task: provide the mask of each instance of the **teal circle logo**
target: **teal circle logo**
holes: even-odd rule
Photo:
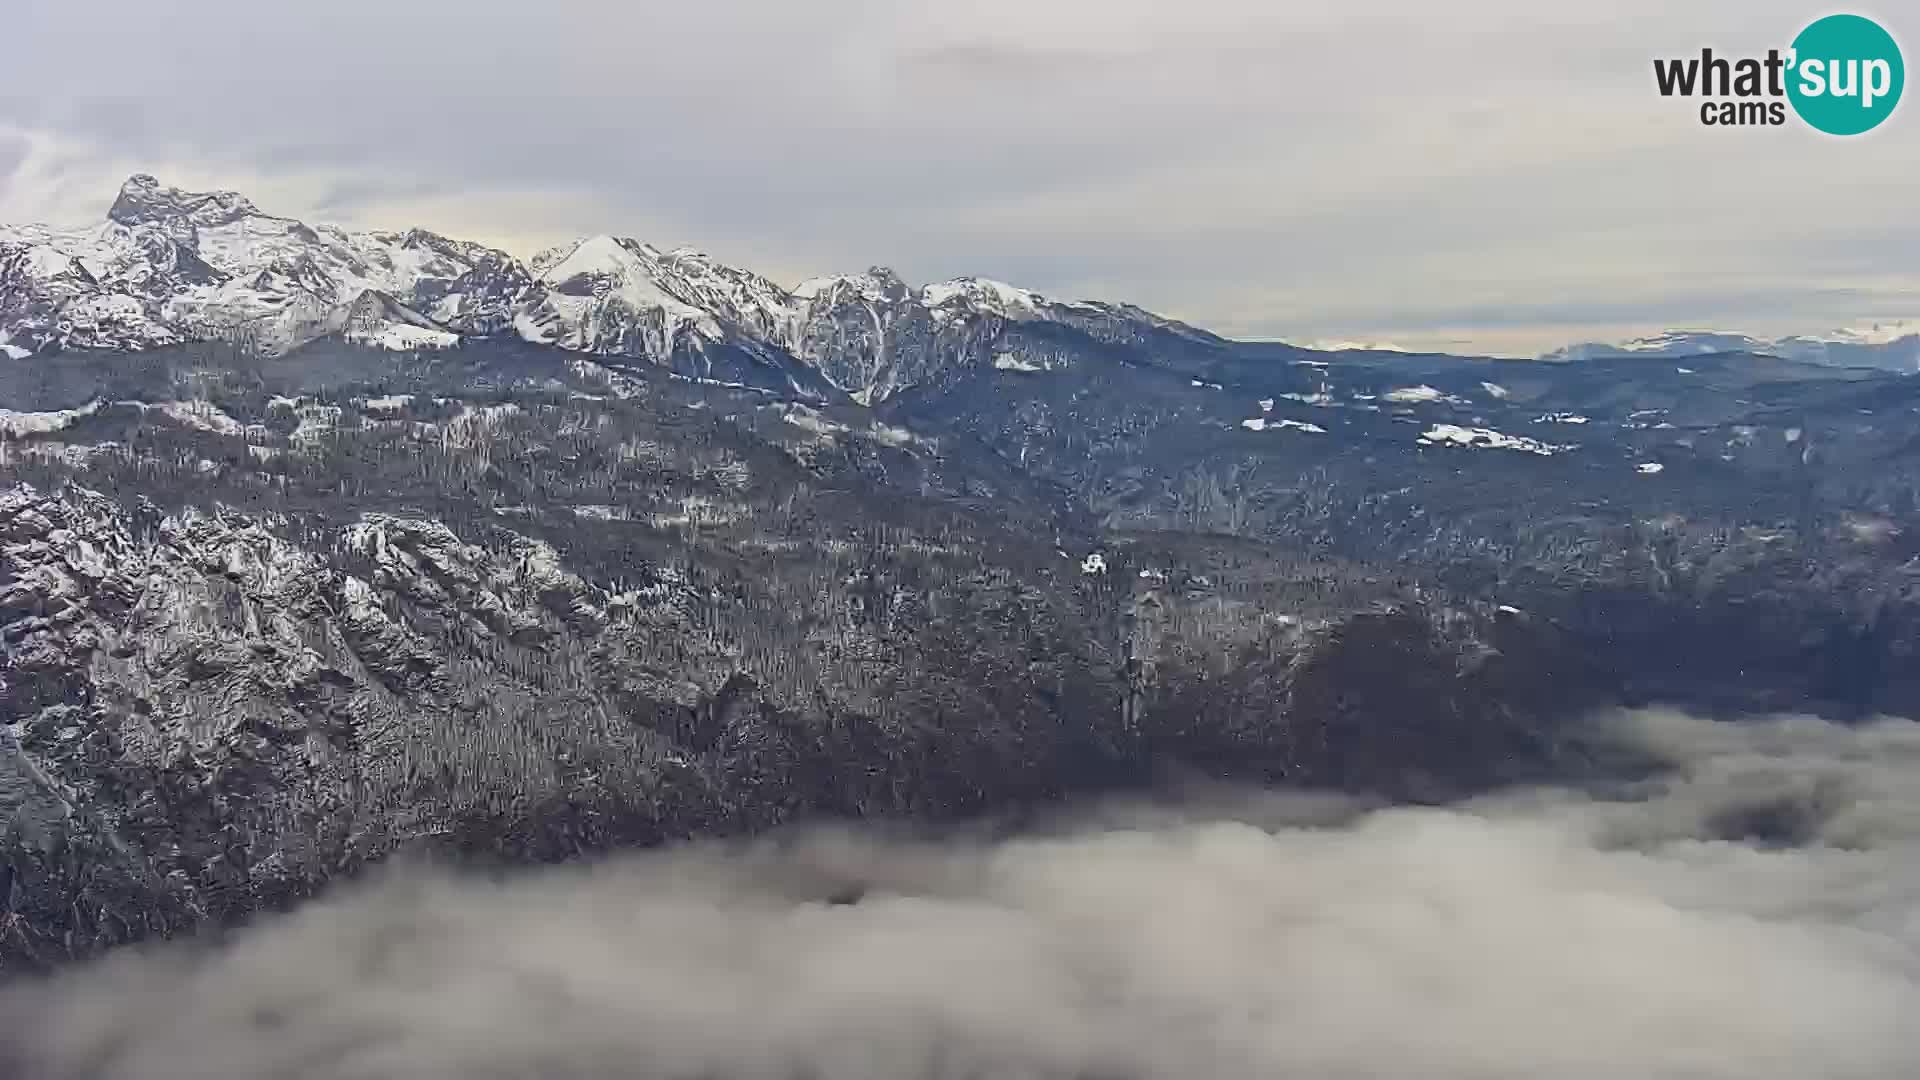
[[[1819,19],[1802,30],[1792,43],[1788,95],[1795,112],[1812,127],[1829,135],[1848,136],[1864,133],[1883,123],[1898,104],[1904,85],[1904,66],[1899,47],[1889,32],[1871,19],[1851,14],[1837,14]]]

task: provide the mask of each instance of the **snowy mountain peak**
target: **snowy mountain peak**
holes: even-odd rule
[[[937,309],[953,306],[961,306],[973,311],[1004,316],[1031,317],[1045,300],[1034,292],[990,279],[971,277],[961,277],[944,282],[926,285],[921,291],[922,301],[930,308]]]
[[[854,299],[880,303],[898,302],[912,297],[912,291],[901,276],[891,268],[876,266],[862,273],[821,276],[805,280],[795,287],[790,295],[798,299],[812,302]]]
[[[656,364],[667,364],[678,350],[697,346],[699,341],[718,342],[726,337],[719,323],[709,312],[680,300],[661,285],[657,252],[638,241],[601,234],[541,253],[533,262],[538,286],[515,316],[514,326],[526,339],[581,351],[642,358]]]
[[[126,225],[154,224],[178,218],[196,227],[218,226],[261,214],[256,206],[243,195],[232,191],[192,192],[162,185],[150,174],[135,174],[124,183],[108,212],[109,220]]]
[[[533,266],[539,281],[550,286],[560,286],[577,278],[591,278],[604,275],[619,276],[631,274],[646,275],[648,253],[644,245],[604,234],[584,238],[567,247],[554,248],[535,259]]]

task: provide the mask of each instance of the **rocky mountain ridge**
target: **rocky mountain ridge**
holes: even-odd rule
[[[140,174],[126,181],[102,226],[66,231],[39,226],[0,227],[0,347],[15,357],[55,349],[144,350],[198,341],[227,340],[276,354],[344,329],[363,341],[398,350],[445,347],[456,338],[512,334],[532,342],[667,368],[685,375],[836,395],[871,404],[953,368],[989,363],[999,327],[1009,323],[1057,323],[1108,341],[1145,341],[1163,333],[1216,344],[1211,335],[1126,305],[1058,302],[1002,283],[968,278],[913,289],[888,269],[805,282],[791,290],[690,249],[663,251],[635,240],[601,234],[540,253],[524,264],[504,252],[422,231],[355,233],[266,214],[238,192],[183,192]]]

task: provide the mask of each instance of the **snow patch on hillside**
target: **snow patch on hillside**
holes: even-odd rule
[[[1421,435],[1418,440],[1422,445],[1502,449],[1520,451],[1543,456],[1549,456],[1576,448],[1575,446],[1550,444],[1529,438],[1510,435],[1488,428],[1471,428],[1448,424],[1436,424]]]
[[[435,350],[451,348],[461,341],[460,336],[451,332],[399,323],[394,323],[372,331],[351,331],[344,335],[348,340],[397,352],[421,350]]]
[[[217,434],[235,436],[244,434],[245,427],[218,407],[205,400],[161,402],[149,405],[137,403],[144,409],[153,409],[188,427]]]
[[[77,409],[42,411],[17,411],[0,409],[0,434],[11,437],[19,437],[32,434],[45,434],[63,430],[74,422],[97,412],[101,403],[96,401]]]
[[[1257,417],[1241,421],[1241,426],[1251,431],[1282,430],[1295,430],[1313,434],[1327,434],[1326,429],[1312,423],[1283,418],[1275,420],[1270,420],[1264,417]]]
[[[1384,400],[1398,404],[1413,404],[1443,402],[1451,404],[1468,404],[1463,399],[1447,394],[1431,386],[1422,384],[1417,386],[1401,388],[1390,391],[1382,396]]]

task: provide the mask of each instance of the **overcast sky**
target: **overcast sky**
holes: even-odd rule
[[[268,211],[356,227],[422,226],[527,253],[588,231],[701,248],[781,280],[889,264],[914,281],[978,273],[1064,296],[1130,300],[1229,334],[1298,340],[1349,339],[1509,353],[1672,326],[1715,326],[1775,335],[1920,314],[1919,118],[1911,101],[1875,134],[1841,141],[1801,128],[1702,128],[1692,105],[1655,94],[1653,57],[1780,48],[1826,7],[1784,0],[1609,0],[1608,4],[1504,0],[943,0],[548,0],[182,0],[7,0],[0,24],[0,221],[96,221],[128,172],[150,171],[169,184],[239,188]],[[1886,2],[1877,13],[1896,35],[1920,34]]]

